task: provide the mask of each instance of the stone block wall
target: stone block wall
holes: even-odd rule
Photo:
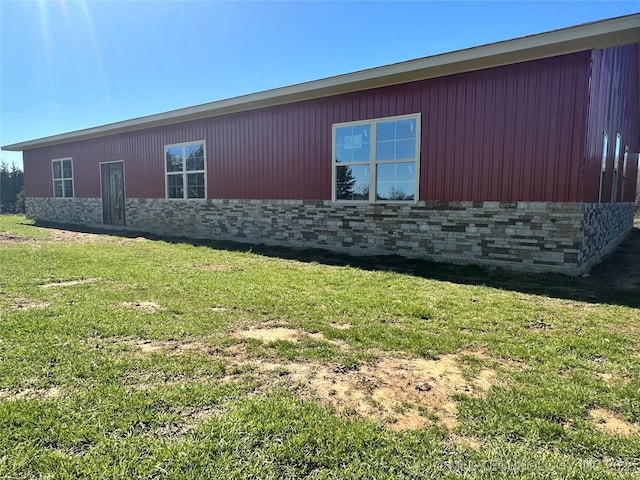
[[[127,203],[127,226],[163,235],[178,233],[189,237],[235,240],[257,243],[323,248],[357,255],[378,254],[398,254],[441,261],[500,265],[536,271],[574,271],[580,251],[582,216],[580,204],[533,203],[525,202],[420,202],[416,204],[336,204],[329,201],[261,200],[211,200],[196,202],[155,199],[129,199]]]
[[[579,260],[579,265],[582,271],[586,271],[595,264],[600,262],[604,256],[613,250],[633,228],[634,205],[631,201],[627,203],[593,203],[583,204],[584,214],[584,221],[582,241],[582,250]]]
[[[632,224],[627,211],[633,212],[633,204],[594,204],[539,202],[419,202],[415,204],[336,204],[330,201],[276,200],[226,200],[216,199],[192,201],[159,199],[126,199],[126,228],[155,234],[304,247],[316,247],[358,255],[396,254],[445,262],[486,264],[527,271],[552,271],[574,274],[582,273],[593,264],[595,255],[630,230]],[[39,198],[27,200],[28,217],[63,223],[102,226],[101,199],[60,199]],[[597,248],[588,246],[595,241]]]
[[[28,197],[25,201],[26,216],[32,219],[45,221],[55,223],[81,225],[102,225],[102,206],[100,198],[58,198],[42,197],[34,198]]]

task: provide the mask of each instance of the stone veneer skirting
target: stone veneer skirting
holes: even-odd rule
[[[632,228],[634,209],[633,203],[488,202],[419,202],[415,204],[337,204],[330,201],[272,200],[217,200],[195,201],[157,199],[127,199],[125,213],[126,229],[162,235],[305,247],[316,247],[358,255],[396,254],[439,261],[487,264],[528,271],[552,271],[575,274],[586,271],[616,246]],[[50,198],[27,198],[27,216],[40,221],[102,227],[101,199],[97,198],[54,199]]]

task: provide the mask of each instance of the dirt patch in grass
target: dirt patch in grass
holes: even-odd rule
[[[438,423],[451,430],[457,426],[457,410],[453,394],[481,395],[496,382],[496,371],[482,367],[474,378],[468,381],[462,374],[463,362],[470,357],[485,358],[482,353],[466,352],[444,355],[437,359],[407,358],[383,358],[379,361],[358,365],[327,364],[313,361],[289,362],[270,359],[248,359],[242,344],[234,344],[222,352],[202,342],[188,342],[121,338],[112,343],[135,346],[143,354],[159,353],[176,354],[198,352],[223,361],[227,372],[219,381],[239,381],[248,380],[260,382],[262,391],[284,386],[306,399],[329,403],[346,416],[359,416],[376,420],[395,430],[407,430]],[[297,330],[281,327],[276,328],[243,330],[245,338],[298,341],[302,332]]]
[[[359,416],[376,420],[395,430],[406,430],[418,428],[431,424],[438,423],[451,430],[457,426],[457,410],[452,395],[459,393],[478,396],[485,391],[479,382],[465,380],[462,374],[457,355],[451,354],[432,360],[409,358],[386,358],[374,363],[362,365],[326,365],[313,362],[297,363],[285,363],[256,360],[244,363],[250,367],[249,376],[258,378],[266,386],[282,384],[292,389],[304,398],[331,403],[341,414]],[[482,369],[479,376],[483,378],[482,385],[487,386],[487,378],[495,378],[495,373],[489,373]]]
[[[77,285],[79,284],[94,283],[98,282],[98,278],[89,278],[85,279],[81,279],[73,280],[58,282],[53,282],[45,284],[40,285],[42,288],[61,287]]]
[[[51,233],[51,238],[55,241],[71,242],[76,243],[84,244],[94,242],[100,239],[101,235],[97,234],[87,233],[68,230],[57,229],[53,228],[46,228],[45,230]]]
[[[16,392],[11,392],[4,390],[0,390],[0,401],[15,401],[24,399],[28,400],[33,399],[55,398],[61,396],[61,390],[57,387],[51,387],[49,388],[29,388]]]
[[[267,327],[265,328],[255,328],[243,330],[236,330],[230,334],[235,337],[256,339],[265,343],[269,343],[277,341],[283,341],[298,342],[304,334],[315,340],[327,342],[340,348],[348,348],[348,344],[344,341],[327,339],[321,332],[311,333],[307,334],[299,330],[285,327]]]
[[[29,240],[27,238],[11,234],[5,233],[0,233],[0,243],[16,243],[23,242]]]
[[[142,301],[140,302],[120,302],[117,306],[124,308],[138,310],[142,311],[146,313],[155,313],[163,309],[156,302],[150,301]]]
[[[349,323],[332,323],[331,326],[339,330],[346,330],[352,328],[352,325]]]
[[[640,428],[624,419],[612,412],[602,408],[594,408],[589,411],[588,416],[589,420],[595,425],[597,429],[606,433],[624,436],[629,436],[635,434],[640,434]]]
[[[297,342],[300,336],[300,332],[294,329],[282,327],[275,327],[271,328],[256,328],[232,332],[232,336],[243,338],[250,338],[259,340],[266,343],[270,343],[276,341],[286,341]]]
[[[197,352],[207,354],[211,354],[211,346],[203,342],[196,341],[188,342],[173,340],[149,340],[136,338],[121,337],[113,339],[108,342],[117,345],[126,345],[138,348],[142,354],[148,354],[161,352],[165,352],[171,354],[183,354],[189,352]]]
[[[30,299],[20,298],[15,300],[15,302],[12,308],[14,310],[19,310],[39,309],[43,309],[52,306],[50,302],[38,300]]]

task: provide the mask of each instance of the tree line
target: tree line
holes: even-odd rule
[[[0,213],[25,213],[24,181],[24,172],[14,164],[10,166],[3,162],[0,165]]]

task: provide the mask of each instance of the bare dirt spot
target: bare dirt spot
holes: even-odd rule
[[[171,354],[183,354],[189,352],[196,352],[209,354],[211,348],[207,343],[197,341],[189,342],[173,340],[152,340],[124,337],[120,337],[115,339],[110,339],[109,343],[116,345],[126,345],[136,347],[143,354],[147,354],[163,352]]]
[[[129,309],[139,310],[148,313],[155,313],[162,309],[158,303],[151,301],[142,301],[140,302],[119,302],[118,306]]]
[[[81,284],[90,283],[94,283],[98,282],[98,278],[89,278],[85,279],[72,280],[59,282],[55,282],[39,285],[43,288],[60,287],[71,286]]]
[[[591,422],[602,432],[623,436],[629,436],[635,434],[640,434],[640,428],[637,426],[627,421],[614,413],[602,408],[594,408],[589,411],[588,415]]]
[[[462,445],[475,451],[479,451],[484,443],[478,439],[473,437],[454,434],[449,437],[451,441],[455,444]]]
[[[27,238],[16,235],[14,235],[6,233],[0,233],[0,243],[16,243],[23,242],[29,240]]]
[[[51,306],[51,303],[46,301],[36,300],[30,299],[20,298],[15,300],[15,303],[11,309],[16,310],[43,309]]]
[[[108,341],[113,344],[134,346],[142,354],[163,353],[175,355],[197,352],[222,360],[226,366],[226,374],[216,380],[221,382],[249,380],[261,382],[258,391],[266,391],[278,386],[288,388],[306,399],[329,403],[345,416],[353,415],[373,419],[395,430],[405,430],[418,428],[439,422],[451,431],[457,426],[457,410],[453,394],[481,395],[496,382],[496,371],[486,368],[481,369],[473,380],[465,379],[462,372],[465,360],[472,356],[479,359],[486,357],[481,353],[466,352],[444,355],[437,359],[430,360],[418,358],[397,358],[387,357],[375,362],[358,365],[327,364],[314,361],[290,362],[268,359],[247,358],[244,344],[240,343],[232,345],[223,350],[213,348],[203,342],[185,342],[173,340],[149,340],[123,337]],[[234,335],[266,341],[283,340],[297,341],[302,333],[298,330],[282,327],[238,331]]]
[[[212,311],[217,312],[221,312],[230,310],[229,308],[220,306],[215,306],[217,307],[210,307],[209,310]]]
[[[331,325],[332,327],[340,330],[344,330],[352,328],[352,325],[349,323],[332,323]]]
[[[61,396],[61,391],[59,387],[52,387],[48,388],[29,388],[16,392],[11,392],[4,390],[0,390],[0,401],[15,401],[25,399],[27,400],[32,399],[36,399],[55,398]]]
[[[266,343],[285,340],[286,341],[297,342],[300,336],[300,332],[294,329],[282,327],[275,327],[273,328],[256,328],[245,330],[239,330],[231,333],[234,336],[244,338],[250,338],[259,340]]]
[[[208,264],[204,265],[201,265],[193,267],[200,270],[211,271],[223,271],[230,270],[232,267],[228,265],[222,264]]]
[[[276,341],[285,341],[298,342],[302,336],[306,335],[312,339],[325,342],[343,349],[350,347],[345,341],[328,339],[320,332],[311,333],[307,334],[299,330],[283,327],[269,327],[267,328],[255,328],[244,330],[236,330],[230,334],[235,337],[256,339],[266,343],[270,343]]]
[[[51,232],[51,238],[55,241],[71,242],[76,243],[84,244],[94,242],[100,240],[100,235],[96,234],[66,230],[51,228],[35,227],[38,228],[42,228],[46,231]]]
[[[314,362],[290,363],[256,360],[235,364],[245,366],[248,375],[261,381],[265,388],[278,384],[292,388],[305,398],[329,403],[344,414],[360,416],[376,420],[395,430],[405,430],[418,428],[437,422],[451,430],[457,426],[457,410],[452,395],[459,392],[474,395],[481,394],[484,390],[477,382],[464,380],[456,355],[445,355],[436,360],[387,358],[375,363],[358,366],[326,365]],[[481,370],[480,377],[486,387],[489,378],[495,378],[495,374]]]

